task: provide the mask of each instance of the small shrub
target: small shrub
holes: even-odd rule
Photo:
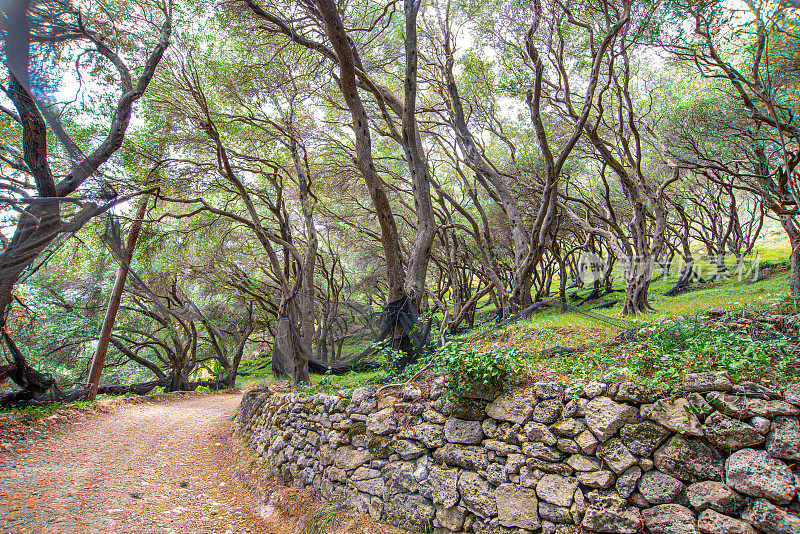
[[[475,387],[482,388],[496,387],[513,380],[519,376],[524,367],[521,363],[522,356],[518,350],[505,350],[497,349],[486,352],[476,352],[468,348],[463,342],[455,341],[450,341],[443,346],[438,354],[437,365],[437,371],[446,376],[452,397],[459,398]]]

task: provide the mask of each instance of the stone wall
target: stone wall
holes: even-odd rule
[[[391,524],[418,531],[495,533],[568,532],[588,532],[676,534],[692,533],[723,534],[800,534],[800,464],[800,384],[778,391],[753,383],[732,384],[724,372],[687,375],[681,396],[658,400],[637,384],[592,382],[573,394],[552,383],[537,383],[518,390],[472,396],[453,405],[442,398],[443,382],[429,388],[407,387],[399,394],[378,398],[367,389],[303,396],[291,393],[249,392],[245,397],[237,420],[256,452],[287,485],[316,487],[324,497]]]

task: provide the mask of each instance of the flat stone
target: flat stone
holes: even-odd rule
[[[648,533],[655,534],[698,534],[695,518],[694,514],[687,508],[683,506],[675,504],[663,504],[642,511],[642,517]]]
[[[650,421],[642,421],[641,423],[625,424],[620,431],[620,437],[627,448],[634,454],[638,456],[649,457],[667,438],[671,433],[661,426]]]
[[[493,419],[503,421],[507,421],[518,424],[524,424],[529,420],[533,410],[532,399],[516,391],[505,391],[486,407],[486,414]]]
[[[771,429],[767,438],[767,450],[770,456],[795,461],[800,460],[800,422],[797,418],[781,417],[776,417],[771,424]]]
[[[624,534],[635,534],[641,531],[642,519],[641,513],[637,508],[628,506],[625,501],[615,494],[601,495],[592,500],[588,506],[581,524],[583,528],[594,532]]]
[[[734,490],[724,483],[711,481],[705,481],[690,485],[687,489],[687,495],[689,502],[694,509],[698,511],[702,511],[710,509],[723,514],[730,515],[735,515],[739,513],[746,504],[746,499],[734,491]]]
[[[615,476],[613,472],[606,470],[597,470],[599,471],[582,472],[577,475],[577,479],[580,484],[592,488],[601,488],[605,489],[611,487],[615,482]]]
[[[718,371],[716,372],[692,373],[684,375],[683,382],[683,390],[687,392],[699,392],[720,391],[725,392],[731,390],[733,386],[727,372],[725,371]]]
[[[500,525],[507,527],[516,527],[531,530],[535,530],[541,527],[538,511],[539,505],[535,491],[515,484],[500,484],[495,491],[495,498],[497,505],[497,513]]]
[[[481,443],[484,438],[484,434],[482,428],[482,423],[479,421],[471,421],[452,418],[446,421],[444,428],[444,432],[445,440],[452,443],[472,445]]]
[[[495,452],[499,456],[507,456],[511,454],[519,454],[521,451],[521,449],[515,445],[510,444],[503,441],[495,440],[485,440],[483,443],[483,447],[488,450]]]
[[[576,478],[570,477],[565,477],[553,474],[547,474],[540,479],[536,487],[536,493],[540,499],[555,505],[569,508],[572,504],[575,491],[578,486],[578,482]]]
[[[597,456],[602,459],[609,468],[618,474],[623,472],[637,463],[636,459],[624,445],[620,439],[615,438],[603,443],[599,444],[597,450]]]
[[[468,472],[464,472],[459,476],[458,487],[462,505],[475,515],[486,519],[497,516],[497,508],[495,494],[485,479],[476,473]]]
[[[702,534],[757,534],[753,527],[742,521],[719,513],[713,510],[705,510],[699,516],[697,525],[698,531]]]
[[[763,443],[765,439],[763,435],[757,431],[754,427],[746,423],[731,418],[719,412],[713,412],[706,420],[702,427],[707,439],[715,446],[727,452],[735,451],[743,448],[750,447]]]
[[[617,403],[608,397],[600,396],[589,401],[586,406],[586,425],[597,438],[600,442],[604,442],[614,436],[620,428],[627,423],[631,422],[636,418],[637,412],[633,406]]]
[[[800,517],[774,505],[765,499],[759,499],[752,502],[745,510],[742,515],[742,519],[754,526],[760,531],[767,534],[800,534]]]
[[[482,447],[474,446],[450,444],[449,443],[434,452],[434,458],[439,464],[443,462],[449,466],[454,467],[460,467],[471,470],[481,470],[486,469],[488,462],[486,451]]]
[[[654,421],[667,429],[681,434],[700,437],[703,433],[699,419],[693,412],[690,403],[684,398],[671,399],[661,400],[653,404],[646,404],[641,406],[641,416]]]
[[[427,453],[427,449],[418,442],[410,440],[393,440],[389,442],[387,446],[388,450],[400,456],[404,460],[408,460],[417,458]]]
[[[742,420],[757,416],[765,417],[771,419],[780,416],[797,416],[800,412],[800,407],[794,405],[782,400],[768,400],[743,396],[732,395],[719,392],[711,392],[706,397],[709,403],[718,410],[731,417]]]
[[[619,384],[619,387],[615,399],[618,402],[632,402],[640,404],[653,402],[654,394],[642,385],[631,382],[624,382]]]
[[[526,456],[549,462],[560,462],[564,457],[562,453],[557,450],[542,443],[533,442],[523,443],[522,450]]]
[[[657,470],[652,470],[643,474],[638,483],[638,487],[640,492],[651,505],[656,505],[679,502],[684,495],[685,487],[683,483],[671,476]]]
[[[600,463],[594,458],[582,455],[571,455],[565,462],[576,471],[583,472],[598,471],[596,470],[602,469]]]
[[[578,454],[582,452],[581,447],[573,439],[562,438],[557,441],[556,448],[560,451],[567,454]]]
[[[718,451],[696,440],[690,440],[679,435],[675,435],[657,450],[654,454],[654,464],[657,469],[685,482],[693,482],[709,480],[722,482],[725,469],[723,460]]]
[[[622,498],[626,499],[630,497],[636,489],[637,484],[644,473],[640,467],[635,466],[626,470],[626,471],[619,475],[615,486],[618,493]]]
[[[433,423],[422,422],[407,428],[402,429],[397,433],[397,437],[401,439],[412,439],[423,443],[428,448],[434,448],[443,446],[445,442],[444,435],[444,425],[432,424]]]
[[[429,471],[427,484],[431,490],[431,497],[434,504],[449,508],[456,505],[458,503],[460,496],[458,492],[458,480],[460,471],[457,469],[449,469],[432,466]]]
[[[794,475],[789,467],[781,461],[770,457],[765,450],[742,449],[733,453],[727,460],[725,466],[727,484],[737,492],[757,498],[766,498],[779,504],[789,504],[796,492]]]

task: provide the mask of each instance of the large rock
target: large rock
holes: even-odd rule
[[[533,410],[532,399],[517,391],[506,391],[499,396],[492,402],[486,406],[486,414],[490,417],[496,420],[507,421],[518,424],[524,424],[529,420]]]
[[[482,423],[479,421],[471,421],[452,418],[445,423],[444,432],[446,441],[453,443],[472,445],[480,444],[484,438],[484,434],[482,428]]]
[[[628,450],[620,439],[615,438],[598,445],[596,453],[598,457],[602,459],[611,470],[618,474],[623,472],[637,463],[636,459]]]
[[[388,450],[399,455],[404,460],[408,460],[417,458],[427,453],[427,448],[426,448],[418,442],[410,440],[402,440],[393,440],[389,442],[387,446]]]
[[[639,423],[627,424],[623,426],[620,432],[621,439],[625,445],[634,455],[647,457],[651,456],[656,449],[664,442],[671,433],[661,426],[650,421],[643,421]]]
[[[746,504],[746,499],[737,493],[729,486],[720,482],[708,481],[691,484],[687,489],[687,495],[689,502],[694,509],[698,511],[703,511],[709,509],[728,515],[735,515],[739,513]]]
[[[644,386],[631,382],[624,382],[619,384],[618,390],[614,400],[621,402],[632,402],[640,404],[653,402],[654,394]]]
[[[557,450],[542,443],[534,442],[523,443],[522,451],[526,456],[549,462],[560,462],[563,458],[563,454]]]
[[[794,475],[786,464],[769,456],[766,451],[749,449],[742,449],[732,454],[725,463],[726,479],[728,485],[735,490],[749,496],[759,498],[766,498],[780,504],[789,504],[796,492]]]
[[[768,400],[744,396],[733,395],[717,392],[711,392],[706,397],[709,403],[713,405],[716,409],[731,417],[739,419],[746,419],[757,416],[765,417],[771,419],[777,416],[795,416],[800,414],[800,407],[791,404],[781,400]]]
[[[458,506],[446,507],[437,504],[436,509],[436,516],[434,519],[433,527],[442,528],[457,532],[461,531],[464,525],[466,510]]]
[[[599,471],[583,472],[578,474],[577,479],[579,483],[591,488],[608,488],[615,483],[615,476],[611,471],[605,470],[597,470]]]
[[[541,525],[538,512],[538,502],[536,493],[533,489],[523,488],[514,484],[500,484],[495,492],[498,518],[501,525],[507,527],[517,527],[532,530],[538,529]]]
[[[590,455],[594,454],[596,451],[598,443],[597,439],[594,436],[591,431],[585,430],[578,435],[574,438],[576,442],[583,452]]]
[[[578,485],[577,479],[572,477],[565,477],[553,474],[547,474],[540,479],[536,487],[536,493],[541,500],[551,503],[555,505],[569,508],[572,504],[574,495]]]
[[[351,447],[339,447],[336,451],[334,457],[334,464],[337,468],[345,470],[353,470],[359,467],[371,459],[371,453],[367,450],[358,450]]]
[[[581,524],[585,529],[595,532],[622,534],[635,534],[641,531],[642,517],[638,509],[634,507],[629,507],[623,499],[613,493],[595,497],[588,506]]]
[[[697,526],[698,530],[701,534],[757,534],[753,527],[743,521],[723,515],[713,510],[707,510],[699,515]]]
[[[532,421],[547,425],[550,425],[556,422],[560,417],[563,406],[560,399],[549,399],[540,402],[536,405],[532,413],[531,418]]]
[[[432,501],[436,504],[444,507],[449,508],[457,504],[459,500],[458,485],[459,469],[447,469],[436,466],[431,466],[428,476],[427,483],[431,491]]]
[[[578,419],[568,418],[561,421],[552,426],[552,430],[554,433],[565,437],[572,438],[580,434],[586,430],[586,425]]]
[[[752,502],[746,509],[742,515],[742,519],[753,525],[760,531],[767,534],[800,534],[800,517],[786,511],[763,499],[759,499]]]
[[[434,452],[434,459],[439,463],[443,462],[449,466],[454,467],[460,467],[471,470],[485,470],[488,464],[487,453],[482,447],[474,446],[450,444],[449,443]]]
[[[785,389],[783,393],[784,399],[789,403],[796,406],[800,406],[800,384],[789,384]]]
[[[418,495],[403,493],[397,493],[384,503],[384,512],[389,523],[400,525],[420,531],[424,531],[431,528],[436,511],[435,507],[426,499]]]
[[[687,435],[700,437],[704,434],[699,420],[697,416],[692,410],[690,403],[684,398],[660,400],[656,403],[652,404],[646,404],[641,406],[641,417],[653,420],[662,426],[672,431]]]
[[[659,470],[686,482],[692,482],[709,480],[722,482],[724,473],[724,463],[719,453],[714,449],[696,440],[690,440],[676,434],[654,453],[654,463]]]
[[[751,425],[729,417],[719,412],[713,412],[706,420],[702,428],[707,438],[712,444],[721,449],[728,452],[754,446],[764,442],[765,437]]]
[[[800,460],[800,422],[797,418],[781,417],[776,417],[771,425],[771,429],[767,438],[767,450],[770,456],[795,461]]]
[[[614,436],[620,428],[627,423],[631,422],[636,418],[637,412],[633,406],[617,403],[608,397],[600,396],[589,401],[586,406],[586,415],[585,420],[588,427],[600,442],[604,442]]]
[[[715,372],[693,373],[684,375],[683,382],[683,390],[688,393],[697,392],[720,391],[726,392],[732,389],[732,383],[726,371],[719,371]]]
[[[530,422],[525,424],[522,430],[523,435],[530,441],[543,443],[549,446],[554,446],[557,442],[557,438],[548,427],[540,423]]]
[[[497,515],[497,510],[495,494],[485,479],[476,473],[470,472],[464,472],[459,476],[458,487],[462,505],[475,515],[487,519]]]
[[[685,488],[683,483],[671,476],[657,470],[652,470],[643,474],[638,483],[638,487],[640,492],[651,505],[656,505],[680,502],[684,496]]]
[[[615,488],[620,496],[625,499],[629,498],[635,490],[638,482],[643,474],[642,470],[639,466],[634,466],[625,471],[624,473],[620,474],[616,482]]]
[[[567,524],[572,522],[572,517],[570,513],[570,509],[548,503],[544,501],[539,501],[539,513],[542,519],[543,520],[558,524]]]
[[[675,504],[665,504],[642,510],[642,517],[647,530],[650,534],[697,534],[696,522],[694,514],[687,508],[683,506]]]
[[[376,435],[385,435],[395,432],[398,424],[394,418],[394,407],[388,407],[384,409],[369,415],[366,420],[366,429]]]

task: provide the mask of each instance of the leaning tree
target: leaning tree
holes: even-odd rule
[[[56,241],[77,231],[90,220],[121,200],[105,187],[98,171],[121,146],[131,119],[134,104],[143,96],[169,43],[172,26],[172,11],[169,4],[147,0],[115,3],[113,9],[98,3],[87,7],[65,0],[48,0],[41,2],[8,2],[0,16],[6,72],[0,88],[14,108],[0,107],[4,131],[12,133],[0,142],[0,173],[8,177],[0,186],[6,195],[3,200],[6,209],[16,212],[15,228],[10,238],[3,236],[0,252],[0,329],[13,361],[0,368],[0,379],[10,378],[24,390],[19,395],[33,398],[52,386],[52,379],[31,368],[23,354],[6,331],[7,317],[15,298],[14,289],[21,275]],[[74,141],[53,110],[57,94],[46,76],[55,72],[64,75],[74,66],[74,79],[86,85],[85,90],[103,94],[101,108],[107,110],[107,115],[96,128],[106,133],[99,138]],[[92,148],[85,154],[80,144]]]

